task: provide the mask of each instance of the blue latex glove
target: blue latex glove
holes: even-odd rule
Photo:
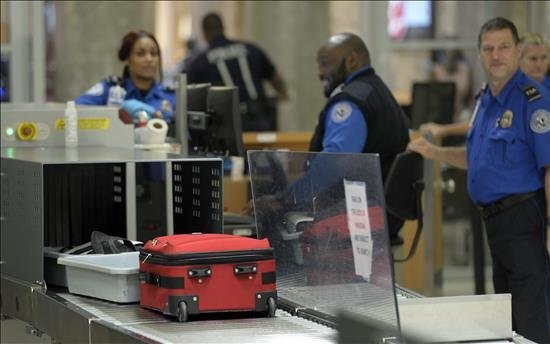
[[[134,123],[144,123],[151,119],[155,110],[153,107],[145,103],[135,99],[131,99],[129,100],[125,100],[122,104],[122,108],[128,112],[132,116]]]

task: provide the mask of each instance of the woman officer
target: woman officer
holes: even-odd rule
[[[128,32],[123,38],[118,53],[118,59],[125,63],[122,78],[111,76],[102,80],[80,96],[74,101],[78,104],[89,105],[110,105],[121,106],[133,117],[135,122],[146,120],[154,117],[163,119],[169,123],[174,119],[175,97],[173,89],[164,88],[155,80],[158,74],[162,81],[161,62],[161,52],[157,41],[151,33],[141,30]],[[144,110],[148,118],[136,118],[136,114],[143,114]]]
[[[535,33],[527,33],[520,41],[522,49],[520,63],[520,67],[524,73],[550,90],[550,77],[546,75],[550,62],[549,53],[550,47],[541,34]]]

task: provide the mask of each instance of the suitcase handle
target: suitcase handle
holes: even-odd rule
[[[206,277],[210,277],[212,273],[210,266],[202,268],[200,268],[188,269],[188,274],[189,278],[195,278]]]
[[[234,271],[235,275],[246,274],[254,274],[257,272],[257,268],[256,265],[235,265],[234,267]]]
[[[185,285],[184,284],[184,277],[160,276],[162,275],[146,272],[140,272],[138,276],[139,276],[139,280],[141,284],[150,284],[160,288],[179,289],[184,289]]]

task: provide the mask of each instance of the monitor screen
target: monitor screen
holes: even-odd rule
[[[400,41],[412,39],[424,39],[433,37],[434,19],[434,2],[427,0],[405,1],[395,1],[393,0],[388,2],[388,34],[391,39],[395,41]]]
[[[190,111],[198,111],[205,112],[207,108],[206,109],[206,104],[207,94],[210,87],[210,83],[204,83],[202,84],[191,84],[187,86],[187,109]]]
[[[421,124],[428,122],[433,122],[441,124],[445,124],[452,123],[453,119],[455,96],[455,86],[454,82],[415,82],[413,86],[411,113],[411,125],[412,129],[418,129]]]
[[[242,128],[239,104],[239,97],[238,88],[234,87],[218,86],[208,86],[206,94],[206,111],[204,112],[188,107],[188,120],[191,138],[190,139],[190,154],[213,154],[219,156],[244,156],[242,137]]]

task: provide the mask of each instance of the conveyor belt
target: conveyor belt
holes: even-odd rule
[[[294,343],[336,343],[336,331],[300,318],[278,313],[276,317],[268,319],[264,318],[252,319],[205,321],[185,323],[155,323],[123,326],[128,330],[160,341],[172,343],[275,343],[289,342]]]
[[[356,313],[362,314],[395,326],[397,323],[395,300],[393,296],[393,291],[386,289],[380,288],[374,285],[365,283],[351,284],[323,286],[294,287],[290,288],[280,289],[279,293],[280,297],[290,300],[301,305],[308,305],[317,311],[331,315],[336,317],[339,311],[344,306],[349,311]]]
[[[277,310],[275,318],[257,318],[191,321],[187,323],[179,323],[156,312],[144,309],[135,304],[129,305],[120,305],[95,299],[60,292],[59,296],[96,317],[112,324],[124,330],[155,341],[165,343],[223,343],[278,343],[287,340],[293,342],[335,343],[337,334],[335,330],[301,318],[292,316],[285,311]]]
[[[141,308],[138,304],[128,304],[124,305],[87,297],[70,294],[64,289],[43,291],[40,286],[16,280],[2,274],[2,312],[7,315],[24,321],[37,329],[46,333],[59,342],[74,342],[99,343],[111,342],[138,343],[217,343],[221,342],[258,343],[301,342],[332,343],[337,342],[337,333],[335,329],[278,309],[274,318],[232,316],[228,314],[191,320],[187,323],[180,323],[157,312]],[[307,287],[288,287],[279,289],[281,293],[286,294],[288,289],[297,295],[308,295]],[[408,293],[397,288],[398,296]]]
[[[57,295],[68,301],[72,304],[83,309],[96,317],[116,325],[127,324],[135,324],[157,322],[166,322],[169,320],[160,313],[155,312],[142,308],[135,304],[119,304],[67,293],[58,293]]]
[[[277,278],[278,294],[282,308],[290,311],[293,315],[304,316],[309,319],[308,314],[319,315],[323,318],[316,320],[328,326],[335,327],[338,312],[343,309],[375,319],[392,326],[397,327],[397,313],[393,288],[383,288],[370,283],[351,283],[336,285],[314,286],[305,286],[306,282],[303,273],[298,272]],[[405,290],[396,285],[395,290],[398,299],[422,297],[421,296]]]

